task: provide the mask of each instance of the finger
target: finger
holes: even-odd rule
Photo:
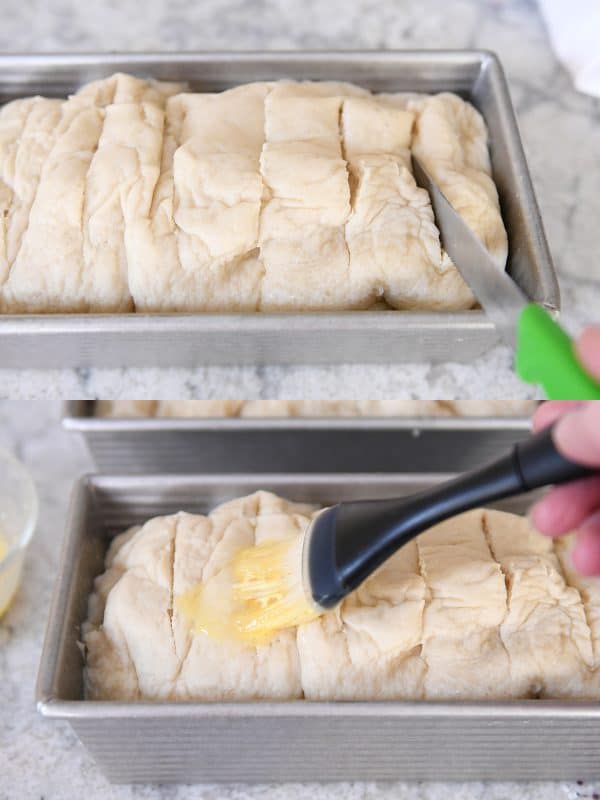
[[[555,487],[530,509],[530,518],[534,526],[542,533],[549,536],[559,536],[577,528],[594,512],[600,508],[600,475],[585,478]]]
[[[583,404],[572,412],[566,414],[557,422],[554,435],[554,441],[559,451],[569,459],[587,466],[600,467],[600,401],[590,401]]]
[[[532,428],[534,432],[538,431],[549,426],[565,413],[581,405],[582,401],[549,401],[540,405],[536,410],[532,419]]]
[[[589,517],[578,530],[576,536],[576,542],[571,556],[575,568],[584,576],[600,575],[600,511],[597,511]]]
[[[583,331],[576,343],[575,347],[577,355],[582,365],[596,378],[600,378],[600,326],[592,326]]]

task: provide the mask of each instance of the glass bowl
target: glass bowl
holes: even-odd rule
[[[19,586],[26,549],[36,526],[38,515],[38,499],[34,484],[26,468],[9,453],[0,448],[0,618],[7,610]]]

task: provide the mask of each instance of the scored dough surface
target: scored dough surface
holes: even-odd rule
[[[242,548],[273,539],[291,539],[305,531],[317,507],[290,502],[266,491],[228,501],[205,516],[183,513],[153,519],[115,539],[108,551],[105,572],[96,579],[82,636],[86,652],[86,696],[93,699],[251,700],[303,698],[317,700],[566,698],[600,697],[600,593],[592,582],[575,575],[569,561],[570,542],[561,542],[556,551],[552,542],[531,529],[526,519],[506,512],[479,510],[458,516],[427,531],[398,552],[335,610],[309,623],[281,632],[269,644],[256,646],[195,633],[177,607],[177,598],[199,583],[220,576],[227,580],[230,559]]]
[[[508,244],[490,168],[487,127],[476,109],[456,95],[375,94],[345,82],[278,81],[243,84],[216,94],[185,91],[182,85],[142,79],[119,73],[89,84],[64,101],[37,97],[14,101],[0,110],[0,307],[3,313],[263,312],[369,309],[460,310],[472,307],[475,299],[442,247],[428,194],[416,186],[411,170],[410,150],[418,153],[458,211],[504,269]]]

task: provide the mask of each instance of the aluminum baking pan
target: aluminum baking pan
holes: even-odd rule
[[[151,474],[155,473],[298,472],[348,472],[463,471],[492,459],[526,436],[531,424],[529,418],[359,418],[142,418],[120,419],[94,417],[92,401],[71,401],[65,404],[63,426],[82,435],[97,467],[101,472]]]
[[[0,318],[0,367],[113,367],[117,366],[192,367],[202,364],[329,363],[471,360],[497,342],[494,329],[480,310],[459,313],[428,313],[401,311],[280,314],[264,313],[228,314],[5,315]],[[349,80],[377,91],[456,91],[473,102],[483,114],[489,126],[491,159],[509,239],[509,272],[528,296],[553,311],[559,307],[559,291],[529,175],[503,71],[495,54],[483,51],[433,51],[240,53],[16,55],[0,56],[0,101],[35,93],[64,96],[87,81],[121,70],[144,76],[188,81],[192,89],[214,91],[247,81],[285,78]]]
[[[77,639],[94,579],[103,569],[104,554],[110,537],[129,525],[183,508],[193,512],[205,512],[219,502],[263,487],[295,500],[328,503],[341,499],[391,496],[421,490],[440,476],[407,475],[257,475],[120,477],[92,476],[81,479],[75,487],[43,651],[36,694],[39,711],[48,718],[68,720],[107,776],[115,782],[286,781],[418,780],[590,780],[600,778],[600,703],[523,700],[514,702],[351,702],[139,703],[84,701],[82,693],[82,658]],[[528,499],[524,497],[497,505],[523,513]]]

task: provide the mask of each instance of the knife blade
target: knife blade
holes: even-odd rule
[[[455,210],[420,160],[413,153],[412,161],[416,184],[428,192],[439,231],[442,245],[473,292],[503,341],[515,351],[515,371],[526,382],[541,385],[548,399],[600,399],[600,383],[580,364],[571,338],[545,309],[530,301],[500,265],[495,262],[488,251]]]
[[[515,349],[518,323],[521,312],[529,302],[527,297],[501,266],[495,262],[485,247],[455,210],[419,159],[413,153],[412,158],[414,175],[417,185],[428,192],[441,238],[441,243],[466,282],[472,290],[487,316],[494,325],[503,342]]]

